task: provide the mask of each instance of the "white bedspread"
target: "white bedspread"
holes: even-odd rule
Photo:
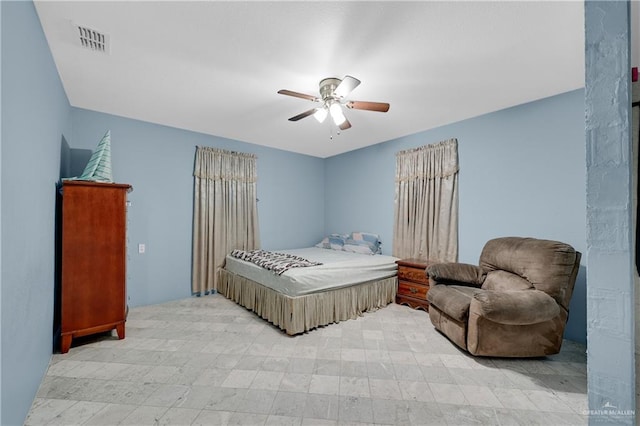
[[[225,269],[289,296],[300,296],[315,292],[344,287],[359,283],[396,276],[397,266],[395,262],[399,258],[383,255],[369,255],[312,247],[308,248],[285,250],[276,250],[277,252],[288,253],[313,261],[322,262],[322,265],[309,267],[291,269],[279,276],[254,264],[230,256],[226,257]]]

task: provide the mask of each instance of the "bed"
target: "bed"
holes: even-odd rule
[[[358,317],[364,312],[379,309],[394,301],[397,287],[397,258],[379,254],[364,254],[314,247],[279,251],[323,264],[316,266],[302,267],[290,269],[280,275],[249,262],[228,255],[218,281],[218,292],[255,313],[291,335],[302,333],[321,326]]]

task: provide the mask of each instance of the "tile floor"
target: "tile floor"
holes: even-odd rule
[[[476,358],[466,355],[433,329],[426,313],[395,304],[357,319],[327,326],[296,337],[289,337],[252,313],[219,295],[215,295],[131,309],[127,324],[127,338],[121,341],[106,335],[75,346],[65,355],[55,353],[26,420],[27,425],[117,424],[136,425],[212,425],[227,424],[250,425],[312,425],[379,424],[452,425],[465,424],[514,425],[586,424],[586,358],[584,346],[566,340],[560,354],[543,359],[523,360]]]

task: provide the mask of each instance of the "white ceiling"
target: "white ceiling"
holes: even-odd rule
[[[583,2],[261,2],[250,1],[212,2],[43,2],[36,2],[36,8],[71,105],[79,107],[324,158],[388,140],[578,88],[584,87],[584,55]],[[324,77],[355,76],[363,82],[348,97],[353,100],[388,102],[392,105],[388,113],[353,110],[345,111],[353,127],[330,139],[332,130],[327,120],[322,125],[310,117],[294,123],[286,119],[314,107],[310,101],[276,94],[282,88],[318,96],[318,82]],[[110,38],[110,54],[106,55],[77,46],[74,23],[106,33]]]

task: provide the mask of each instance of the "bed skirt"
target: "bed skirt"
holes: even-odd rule
[[[293,297],[282,294],[256,282],[235,274],[224,269],[220,269],[220,278],[218,282],[218,292],[275,325],[290,335],[302,333],[320,326],[356,318],[366,311],[376,310],[394,301],[397,289],[397,276],[375,281],[371,281],[346,287]]]

